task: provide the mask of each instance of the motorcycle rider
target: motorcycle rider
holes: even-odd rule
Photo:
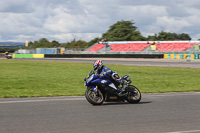
[[[93,65],[94,69],[95,72],[96,70],[96,75],[101,78],[106,78],[110,80],[110,81],[114,81],[114,83],[115,87],[114,87],[118,95],[121,96],[122,94],[122,92],[118,86],[119,86],[121,82],[120,79],[119,75],[115,73],[108,67],[103,65],[103,62],[100,60],[96,60]]]
[[[5,53],[5,56],[8,56],[9,54],[9,52],[7,50]]]
[[[11,53],[10,55],[8,51],[5,52],[5,56],[7,59],[11,59],[12,57]]]

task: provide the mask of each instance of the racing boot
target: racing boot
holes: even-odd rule
[[[125,88],[121,87],[118,87],[117,94],[119,96],[124,96],[125,94]]]
[[[126,85],[121,86],[123,87],[118,87],[118,88],[117,92],[118,96],[124,96],[126,94],[126,90],[128,86]]]

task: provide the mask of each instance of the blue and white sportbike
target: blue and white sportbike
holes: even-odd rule
[[[85,80],[85,86],[87,86],[87,88],[85,92],[85,96],[88,102],[92,104],[93,105],[100,105],[104,103],[102,102],[124,102],[126,101],[130,103],[139,103],[141,99],[141,94],[138,88],[132,85],[130,85],[132,81],[130,79],[130,75],[126,75],[119,80],[120,84],[114,82],[114,80],[112,81],[108,79],[103,78],[98,76],[96,76],[94,71],[90,71],[90,72],[87,78],[83,79]],[[117,92],[117,90],[119,91],[120,89],[120,96]],[[118,77],[118,74],[117,75]]]

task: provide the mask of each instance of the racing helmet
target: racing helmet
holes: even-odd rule
[[[93,65],[94,69],[94,71],[99,70],[102,68],[103,64],[104,63],[100,60],[96,60]]]

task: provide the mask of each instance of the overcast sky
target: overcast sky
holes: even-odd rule
[[[144,37],[162,31],[177,33],[188,33],[192,38],[192,40],[200,39],[200,0],[0,0],[0,41],[12,41],[25,42],[25,40],[34,41],[38,40],[41,38],[47,38],[49,41],[56,40],[60,42],[67,42],[73,40],[72,39],[89,41],[95,37],[99,37],[109,29],[109,27],[118,21],[125,20],[132,20]]]

